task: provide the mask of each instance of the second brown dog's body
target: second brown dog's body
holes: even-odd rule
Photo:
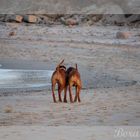
[[[51,81],[52,83],[52,91],[53,101],[56,102],[55,93],[54,92],[56,83],[57,85],[58,83],[58,89],[59,101],[62,102],[61,95],[61,91],[62,93],[63,89],[66,95],[66,67],[64,65],[60,65],[65,61],[63,59],[60,64],[56,67],[56,69],[52,75]]]
[[[66,85],[67,87],[65,88],[69,87],[69,90],[70,102],[73,102],[72,91],[72,87],[75,86],[76,92],[74,100],[74,102],[76,102],[78,98],[79,103],[81,101],[80,98],[80,93],[82,86],[81,78],[80,77],[80,73],[78,71],[77,65],[76,63],[76,68],[72,67],[69,67],[66,72]],[[66,97],[66,93],[65,91],[64,102],[67,102]]]

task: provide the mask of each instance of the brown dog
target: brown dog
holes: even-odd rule
[[[58,66],[57,66],[55,71],[53,72],[51,80],[52,84],[52,91],[53,101],[56,102],[55,93],[54,92],[56,83],[57,85],[58,83],[58,89],[59,101],[62,102],[61,95],[61,91],[62,93],[63,89],[66,95],[66,67],[63,65],[61,64],[65,61],[63,59]]]
[[[76,68],[72,67],[69,67],[66,72],[66,83],[67,81],[66,85],[67,83],[66,91],[68,86],[69,88],[70,103],[71,102],[73,102],[72,91],[72,86],[75,86],[76,92],[74,100],[74,102],[76,102],[78,98],[79,103],[81,101],[80,98],[80,91],[82,87],[82,81],[81,83],[80,73],[78,71],[77,65],[76,63]],[[65,92],[64,98],[64,102],[67,102],[66,98],[66,94]]]

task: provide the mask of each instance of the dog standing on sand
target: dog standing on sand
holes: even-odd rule
[[[76,68],[72,67],[69,67],[66,72],[66,91],[68,86],[69,90],[70,102],[73,102],[72,92],[72,88],[74,85],[76,92],[75,97],[74,100],[75,103],[78,99],[78,102],[81,102],[80,96],[80,92],[82,87],[82,82],[80,76],[80,74],[77,67],[77,63],[76,66]],[[64,98],[64,102],[67,102],[66,92],[65,91]]]
[[[53,100],[56,104],[56,100],[54,91],[55,89],[55,85],[58,84],[58,93],[59,101],[62,102],[61,94],[64,89],[64,93],[66,96],[66,67],[63,65],[61,64],[65,61],[63,59],[57,66],[55,71],[53,72],[51,80],[52,84],[52,92]]]

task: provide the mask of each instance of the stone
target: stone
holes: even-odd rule
[[[66,24],[69,25],[78,25],[79,23],[77,20],[70,18],[66,20]]]
[[[15,21],[21,23],[23,19],[23,17],[19,15],[15,15]]]
[[[127,39],[131,37],[131,33],[129,32],[117,32],[116,34],[116,38],[119,39]]]
[[[23,21],[23,17],[20,15],[9,15],[5,17],[5,21],[12,22],[16,22],[21,23]]]
[[[9,36],[15,36],[17,34],[13,31],[9,33]]]
[[[24,17],[24,21],[30,23],[37,23],[38,18],[36,16],[32,15],[25,15]]]
[[[108,15],[103,15],[103,18],[101,19],[102,23],[107,24],[113,25],[111,24],[115,25],[114,24],[116,25],[123,24],[126,22],[126,19],[124,15],[122,14],[106,14]]]
[[[66,19],[63,17],[61,17],[60,20],[62,24],[70,26],[77,25],[79,24],[78,20],[71,18]]]

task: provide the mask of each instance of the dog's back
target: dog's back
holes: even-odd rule
[[[54,102],[56,102],[54,90],[55,90],[55,85],[58,84],[58,91],[59,97],[59,101],[62,102],[61,95],[62,90],[65,89],[66,85],[66,67],[63,65],[61,64],[65,61],[63,60],[62,59],[61,63],[58,64],[56,68],[56,69],[52,75],[51,79],[52,85],[52,94]]]
[[[82,81],[81,83],[80,73],[78,71],[77,65],[76,63],[76,68],[72,67],[69,67],[66,72],[66,81],[67,87],[69,87],[70,102],[73,102],[72,91],[72,86],[75,86],[76,92],[74,102],[76,102],[78,98],[79,103],[81,101],[80,98],[80,91],[82,87]]]
[[[64,82],[65,82],[66,72],[66,67],[64,65],[60,65],[60,66],[56,68],[56,69],[52,75],[52,82],[55,81],[60,84]]]
[[[74,85],[72,86],[77,86],[81,87],[82,86],[81,82],[80,73],[78,71],[77,66],[76,64],[76,68],[72,67],[69,67],[66,72],[66,76],[67,78],[66,79],[67,85],[70,84]]]

